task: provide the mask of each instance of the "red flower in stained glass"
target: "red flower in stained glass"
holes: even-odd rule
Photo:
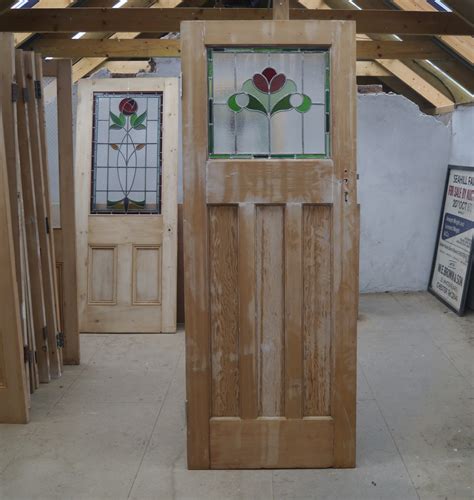
[[[137,110],[138,109],[138,105],[136,101],[134,99],[130,98],[124,98],[119,104],[119,110],[125,115],[130,115],[134,114]]]
[[[267,93],[276,93],[285,85],[286,81],[286,76],[281,73],[278,74],[275,69],[271,67],[267,67],[260,73],[255,74],[252,79],[254,84],[256,88],[262,92]]]

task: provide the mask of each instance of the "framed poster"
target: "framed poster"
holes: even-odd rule
[[[463,315],[466,307],[466,300],[474,257],[474,167],[450,166],[449,165],[434,256],[429,285],[429,291],[459,315]]]

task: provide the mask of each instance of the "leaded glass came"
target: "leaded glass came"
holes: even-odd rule
[[[265,48],[255,49],[233,48],[214,48],[208,50],[209,108],[209,157],[217,158],[240,157],[287,157],[291,158],[328,157],[330,153],[329,112],[329,52],[317,49],[283,49]]]
[[[160,213],[161,185],[161,153],[162,93],[158,92],[129,93],[115,92],[94,93],[93,107],[93,138],[91,208],[91,213]]]

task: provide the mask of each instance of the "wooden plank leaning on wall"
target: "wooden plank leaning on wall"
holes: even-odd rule
[[[60,330],[60,314],[58,290],[58,283],[56,273],[56,266],[55,249],[53,233],[53,222],[49,180],[48,159],[48,152],[46,136],[45,108],[44,97],[42,59],[40,54],[35,53],[34,62],[35,66],[36,78],[35,86],[37,91],[35,96],[37,100],[38,109],[39,134],[41,149],[41,161],[42,173],[44,181],[44,190],[46,217],[48,221],[47,226],[47,234],[49,242],[50,252],[49,256],[53,287],[52,287],[56,317],[56,334],[60,336],[57,340],[59,363],[60,370],[57,376],[61,375],[63,336]]]
[[[10,193],[10,203],[14,246],[16,258],[16,276],[18,289],[23,340],[25,348],[25,364],[26,376],[29,386],[29,391],[33,392],[38,385],[38,376],[33,356],[34,352],[32,341],[34,336],[31,312],[31,297],[29,283],[29,268],[27,258],[25,224],[23,205],[23,196],[17,128],[17,114],[15,102],[18,97],[18,88],[16,84],[14,53],[14,43],[12,34],[1,34],[0,57],[2,63],[0,67],[3,110],[3,119],[6,126],[4,130],[4,137],[7,162],[8,178]]]
[[[40,132],[39,99],[35,97],[38,93],[39,86],[36,74],[34,53],[29,52],[23,52],[25,64],[26,85],[30,99],[28,107],[30,140],[33,164],[33,172],[35,179],[35,189],[39,236],[41,252],[41,261],[43,273],[43,285],[45,301],[47,335],[50,358],[50,372],[52,377],[58,377],[62,374],[57,343],[58,328],[57,323],[57,312],[55,300],[55,288],[54,273],[51,258],[51,248],[53,244],[49,226],[48,213],[49,199],[46,184],[48,180],[44,175],[42,151],[42,144]]]
[[[23,51],[17,49],[15,54],[17,83],[20,89],[21,95],[17,102],[17,114],[23,196],[26,226],[27,251],[30,274],[30,280],[32,303],[32,311],[34,331],[34,338],[36,342],[36,356],[40,382],[50,382],[48,339],[44,335],[46,323],[44,290],[43,285],[43,272],[41,264],[36,195],[35,190],[35,179],[33,171],[33,162],[31,148],[29,118],[28,108],[30,104],[29,95],[26,86]]]
[[[74,189],[73,152],[73,140],[72,81],[72,63],[70,59],[59,59],[57,60],[43,62],[43,76],[57,78],[57,116],[61,118],[61,126],[58,126],[58,152],[60,199],[60,228],[54,228],[54,234],[56,257],[56,264],[59,271],[59,281],[58,286],[60,293],[61,326],[64,334],[63,364],[74,365],[80,364],[79,324],[78,315],[76,253],[75,193]]]
[[[16,274],[15,254],[14,250],[7,168],[3,127],[3,119],[0,119],[0,259],[0,314],[1,321],[0,326],[0,422],[11,423],[27,423],[29,416],[27,394],[27,385],[23,361],[23,346]],[[0,118],[2,113],[0,102]]]

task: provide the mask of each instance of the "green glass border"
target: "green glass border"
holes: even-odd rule
[[[211,159],[268,159],[277,158],[300,159],[326,159],[331,157],[331,119],[330,64],[330,50],[325,48],[311,47],[263,47],[207,47],[207,56],[208,100],[208,157]],[[303,52],[326,53],[325,98],[325,116],[326,127],[325,136],[325,153],[317,154],[277,154],[263,155],[239,153],[237,154],[219,154],[213,152],[214,145],[212,113],[213,93],[213,52],[242,53],[279,53],[283,52],[296,53]]]

